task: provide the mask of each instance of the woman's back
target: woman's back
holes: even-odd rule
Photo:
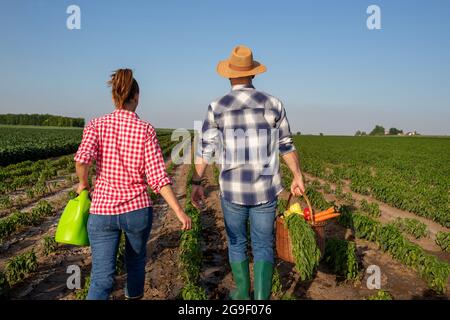
[[[118,109],[110,114],[94,119],[86,126],[83,136],[83,140],[75,157],[76,162],[89,163],[96,158],[97,174],[91,209],[91,213],[102,214],[118,214],[150,206],[151,202],[146,192],[147,186],[146,179],[151,187],[156,191],[163,185],[171,182],[165,171],[165,167],[154,128],[148,123],[139,119],[135,112],[122,109]]]

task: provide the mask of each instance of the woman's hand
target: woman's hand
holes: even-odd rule
[[[185,231],[190,230],[192,227],[192,223],[191,219],[184,211],[180,209],[179,211],[175,212],[178,219],[182,224],[182,230]]]
[[[291,193],[298,197],[299,196],[303,195],[305,191],[305,188],[303,180],[301,173],[300,175],[295,175],[292,181],[291,188]]]
[[[80,182],[78,185],[76,192],[79,195],[82,191],[86,189],[89,193],[90,191],[90,186],[88,182]]]
[[[181,207],[170,185],[165,185],[160,189],[160,193],[165,200],[176,215],[178,219],[182,224],[182,230],[185,231],[191,229],[192,225],[191,218],[187,215],[186,215],[184,211]]]

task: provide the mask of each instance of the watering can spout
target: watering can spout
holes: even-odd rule
[[[91,202],[88,190],[83,190],[78,197],[69,201],[64,210],[59,221],[55,235],[55,241],[59,243],[69,244],[81,246],[89,246],[89,240],[87,230],[87,224]]]

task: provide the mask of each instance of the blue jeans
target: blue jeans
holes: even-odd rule
[[[87,298],[89,300],[107,300],[114,286],[116,263],[116,259],[121,234],[123,230],[126,238],[125,251],[125,262],[127,273],[127,279],[125,291],[125,295],[130,298],[138,297],[143,295],[145,276],[146,254],[147,244],[152,224],[153,217],[152,208],[150,207],[118,215],[100,215],[90,214],[88,221],[88,234],[90,242],[92,254],[92,261],[91,280]]]
[[[266,261],[272,263],[274,262],[274,225],[276,214],[276,207],[277,201],[276,199],[268,203],[252,206],[246,206],[232,203],[222,198],[221,199],[222,208],[223,212],[228,243],[229,257],[230,262],[240,262],[248,259],[247,248],[248,239],[247,238],[247,224],[250,220],[250,236],[254,261]]]

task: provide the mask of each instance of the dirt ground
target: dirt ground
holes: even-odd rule
[[[356,283],[341,282],[325,264],[321,263],[312,281],[299,281],[293,265],[282,261],[277,261],[277,267],[280,273],[284,292],[298,299],[348,299],[352,300],[363,299],[374,293],[365,286],[368,275],[364,272],[369,265],[376,265],[380,267],[382,275],[382,289],[389,291],[397,299],[445,299],[449,297],[438,297],[429,292],[425,282],[411,269],[395,261],[387,254],[379,250],[375,244],[361,240],[355,240],[361,264],[361,280]],[[174,214],[161,198],[154,204],[154,217],[153,226],[148,244],[148,259],[144,299],[177,299],[183,284],[178,269],[178,250],[180,234],[180,226]],[[230,290],[234,286],[228,262],[226,237],[220,203],[218,187],[214,179],[213,170],[210,166],[205,174],[207,182],[205,208],[201,213],[202,227],[202,242],[203,262],[200,286],[205,288],[209,299],[227,299]],[[12,299],[75,299],[75,292],[67,288],[66,281],[69,276],[66,272],[67,266],[74,264],[80,266],[84,277],[90,273],[91,260],[89,248],[59,245],[57,251],[46,257],[38,253],[39,269],[20,284],[12,288]],[[49,218],[41,225],[24,230],[8,239],[0,248],[0,269],[4,266],[7,259],[23,251],[33,248],[39,253],[42,247],[42,236],[53,235],[60,214],[67,200],[64,191],[43,199],[49,200],[59,213]],[[176,166],[173,172],[174,189],[180,202],[184,205],[186,188],[186,177],[189,170],[189,165]],[[352,236],[350,231],[333,222],[328,225],[326,231],[327,237],[348,238]],[[123,299],[123,288],[126,278],[125,274],[117,277],[116,285],[112,295],[112,299]],[[384,215],[385,208],[381,207]]]

